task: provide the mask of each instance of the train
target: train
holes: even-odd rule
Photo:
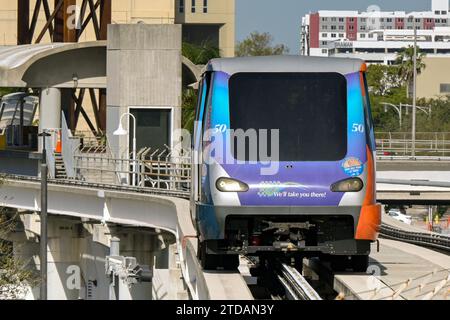
[[[205,270],[234,270],[238,268],[241,255],[263,260],[283,258],[299,265],[304,257],[317,257],[329,262],[334,270],[352,269],[357,272],[364,272],[368,267],[371,244],[377,240],[381,222],[381,205],[376,202],[376,144],[366,75],[367,65],[363,60],[355,59],[294,56],[269,56],[212,59],[205,67],[199,84],[195,126],[193,136],[193,164],[191,196],[191,214],[199,235],[199,260]]]

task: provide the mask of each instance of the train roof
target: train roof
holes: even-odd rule
[[[221,71],[231,75],[242,72],[336,72],[344,75],[360,71],[364,63],[362,59],[342,58],[316,57],[287,55],[285,56],[273,56],[251,57],[227,58],[214,59],[209,62],[203,72],[212,71]]]

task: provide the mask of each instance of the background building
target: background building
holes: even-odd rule
[[[418,78],[417,94],[419,98],[435,99],[446,96],[450,96],[450,75],[448,71],[450,68],[450,56],[431,56],[424,58],[424,63],[426,64],[426,68],[422,71]]]
[[[133,24],[137,23],[154,24],[183,24],[183,40],[198,43],[205,40],[209,40],[220,48],[224,57],[234,56],[235,36],[235,0],[118,0],[114,0],[112,4],[112,24]],[[16,45],[18,37],[17,22],[18,1],[0,0],[0,45]],[[91,41],[96,39],[94,28],[89,24],[79,41]],[[36,30],[41,30],[46,22],[44,5],[41,5]],[[46,43],[50,42],[50,36],[47,32],[41,42]],[[47,0],[48,4],[51,10],[55,7],[55,0]],[[76,0],[77,5],[81,6],[82,0]],[[30,8],[30,17],[34,14]],[[35,34],[35,40],[39,34]]]
[[[413,44],[414,36],[414,26],[416,26],[418,35],[418,46],[428,54],[450,54],[450,13],[448,0],[431,0],[431,11],[423,12],[414,12],[408,13],[403,11],[389,12],[374,11],[370,12],[344,11],[320,11],[306,15],[302,21],[302,39],[301,54],[305,55],[318,56],[359,57],[370,63],[383,63],[388,64],[394,61],[398,52],[403,48]]]
[[[235,0],[176,0],[176,23],[183,24],[183,41],[196,44],[201,44],[206,41],[210,42],[213,45],[220,48],[223,56],[228,57],[234,56],[235,48]]]

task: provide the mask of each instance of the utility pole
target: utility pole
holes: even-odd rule
[[[414,16],[414,47],[413,68],[414,68],[413,73],[413,99],[412,122],[412,146],[411,153],[412,157],[415,157],[416,153],[416,115],[417,93],[417,31],[416,20]]]
[[[48,168],[47,159],[46,142],[46,138],[52,136],[45,131],[38,136],[43,138],[43,145],[41,165],[41,204],[40,227],[40,273],[41,277],[40,296],[40,300],[47,300],[48,293],[47,286],[47,245],[48,239],[47,226],[48,196]]]

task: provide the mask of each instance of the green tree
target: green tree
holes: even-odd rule
[[[8,240],[9,236],[16,230],[16,227],[19,222],[19,218],[17,212],[10,212],[4,208],[0,208],[0,300],[6,300],[4,299],[14,300],[22,298],[25,292],[25,288],[28,286],[35,286],[37,283],[37,276],[28,268],[26,263],[14,257],[13,247],[12,243]],[[4,179],[0,176],[0,188],[3,183]]]
[[[182,125],[184,129],[188,130],[192,133],[193,131],[195,119],[195,115],[197,103],[197,92],[192,89],[188,89],[183,92],[182,115]]]
[[[399,75],[406,84],[407,92],[407,96],[411,97],[414,75],[414,46],[408,46],[407,48],[403,48],[399,53],[397,57],[396,62],[399,66]],[[419,50],[421,49],[417,47],[417,74],[420,74],[426,67],[426,66],[423,60],[427,55]]]
[[[250,34],[246,39],[241,42],[237,42],[236,52],[236,56],[240,57],[249,56],[260,56],[281,55],[289,53],[289,48],[281,44],[273,45],[274,37],[269,33],[260,33],[255,31]]]
[[[185,42],[182,45],[182,52],[183,56],[187,58],[195,64],[198,65],[204,65],[208,63],[212,59],[216,58],[220,58],[221,54],[219,48],[215,46],[209,41],[205,41],[198,45],[194,44]]]
[[[401,131],[398,116],[394,110],[390,109],[385,110],[383,103],[391,103],[398,106],[400,103],[407,104],[411,102],[407,97],[404,82],[399,75],[399,66],[370,65],[367,72],[367,79],[369,90],[375,129],[378,132],[392,132]]]

